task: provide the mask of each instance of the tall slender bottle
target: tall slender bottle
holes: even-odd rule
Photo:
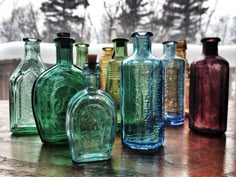
[[[82,69],[85,63],[87,63],[87,59],[88,51],[89,44],[85,43],[77,43],[75,44],[76,50],[76,65],[80,68]]]
[[[73,96],[68,105],[67,114],[66,126],[68,138],[72,156],[72,160],[76,162],[84,162],[106,160],[110,158],[113,144],[114,144],[116,127],[116,112],[115,103],[111,97],[105,92],[99,89],[100,75],[101,70],[99,63],[96,63],[96,55],[89,55],[88,59],[88,63],[84,64],[84,72],[87,86],[84,90],[80,91]]]
[[[107,67],[107,63],[110,62],[108,61],[112,59],[113,52],[113,48],[111,47],[104,47],[103,50],[103,54],[100,59],[99,62],[100,62],[101,70],[100,82],[101,90],[105,91],[106,89],[106,83]]]
[[[123,145],[128,147],[132,149],[148,151],[154,151],[158,149],[163,145],[164,139],[164,122],[162,116],[162,64],[161,60],[151,54],[151,40],[150,38],[154,35],[150,32],[136,32],[131,35],[134,37],[134,53],[129,57],[123,61],[121,68],[121,115],[122,119],[121,123],[122,137],[122,141]]]
[[[227,127],[228,96],[229,88],[229,63],[223,58],[218,55],[218,43],[220,40],[220,38],[204,38],[201,40],[203,47],[202,56],[194,61],[191,65],[190,70],[190,105],[189,128],[193,131],[209,134],[222,134],[226,131]]]
[[[31,95],[33,84],[36,79],[39,75],[41,73],[46,69],[46,67],[42,60],[40,56],[40,44],[41,40],[36,38],[24,38],[23,40],[25,43],[25,54],[24,58],[18,66],[11,76],[9,80],[9,91],[10,125],[10,129],[13,134],[32,134],[37,133],[37,130],[33,114],[32,107]]]
[[[167,42],[163,42],[164,48],[163,53],[165,54],[161,57],[163,60],[163,82],[164,80],[163,89],[163,115],[165,122],[166,125],[174,125],[172,126],[180,125],[184,124],[184,103],[185,75],[185,60],[182,58],[176,56],[176,48],[177,42],[173,41],[165,41]]]
[[[189,113],[189,98],[190,82],[190,66],[186,56],[186,51],[187,47],[186,40],[179,40],[177,44],[176,55],[184,59],[185,59],[185,116],[188,117]]]
[[[70,99],[76,92],[85,88],[84,75],[80,69],[73,65],[73,47],[74,39],[70,38],[70,33],[58,33],[56,39],[54,39],[56,46],[56,50],[57,64],[53,67],[47,70],[40,75],[35,82],[33,89],[32,95],[33,103],[33,108],[35,119],[39,134],[43,143],[50,143],[54,144],[61,143],[67,143],[67,138],[65,126],[66,114],[67,105]]]
[[[111,95],[114,100],[115,100],[117,111],[117,132],[120,132],[120,124],[121,120],[120,113],[120,71],[121,63],[128,55],[127,48],[127,44],[128,40],[123,38],[117,38],[112,40],[113,44],[114,51],[114,55],[113,59],[108,62],[107,67],[107,71],[106,88],[106,92]]]

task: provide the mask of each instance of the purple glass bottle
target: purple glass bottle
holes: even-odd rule
[[[201,41],[203,45],[203,56],[193,62],[192,63],[190,69],[190,109],[189,128],[193,131],[210,134],[222,134],[226,131],[227,127],[227,118],[228,102],[229,68],[229,63],[224,59],[218,55],[218,43],[220,40],[220,38],[203,38]]]

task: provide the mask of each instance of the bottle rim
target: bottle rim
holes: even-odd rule
[[[87,47],[91,46],[87,43],[79,42],[75,43],[75,45],[76,47],[81,45]]]
[[[128,39],[124,38],[116,38],[112,39],[112,42],[119,41],[126,42],[130,41]]]
[[[42,40],[38,38],[25,37],[24,39],[23,37],[23,41],[26,42],[41,42]]]
[[[202,44],[204,42],[219,42],[222,40],[218,37],[205,37],[207,38],[202,38],[201,40]]]
[[[169,43],[177,44],[177,41],[173,41],[170,40],[162,42],[163,46],[165,44],[171,44]]]
[[[152,37],[153,35],[153,33],[152,32],[144,31],[139,31],[132,33],[131,37],[140,36],[147,36]]]
[[[107,50],[112,51],[113,49],[113,47],[103,47],[102,50]]]

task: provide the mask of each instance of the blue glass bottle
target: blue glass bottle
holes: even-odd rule
[[[165,54],[161,57],[163,60],[163,83],[164,81],[163,88],[163,114],[164,120],[166,125],[174,125],[172,126],[180,125],[184,124],[184,117],[185,113],[184,106],[185,74],[185,61],[184,59],[177,56],[176,55],[176,50],[177,42],[175,41],[166,41],[162,43],[164,48],[163,53]]]
[[[162,116],[162,65],[161,60],[151,54],[151,41],[150,39],[153,34],[150,32],[136,32],[131,35],[134,39],[134,50],[133,54],[122,62],[121,71],[121,114],[122,120],[121,124],[122,136],[122,141],[123,145],[129,148],[137,150],[152,151],[159,149],[159,147],[163,145],[164,139],[164,122]]]
[[[96,63],[96,55],[88,55],[88,62],[84,66],[84,73],[87,85],[87,88],[79,92],[73,96],[68,105],[66,123],[66,128],[73,161],[78,163],[83,162],[106,160],[110,158],[113,144],[114,144],[116,129],[116,107],[115,103],[111,97],[105,92],[99,89],[100,76],[101,72],[99,63]]]

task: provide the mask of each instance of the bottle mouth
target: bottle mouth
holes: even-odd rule
[[[152,32],[142,31],[139,31],[132,33],[131,37],[140,36],[147,36],[152,37],[153,35],[153,33]]]
[[[123,43],[130,41],[128,39],[124,38],[115,38],[111,41],[114,42],[118,42],[116,41],[125,42]]]
[[[168,44],[168,45],[172,45],[177,44],[177,41],[166,41],[162,42],[163,45]]]
[[[178,39],[177,45],[177,49],[180,48],[182,48],[186,50],[187,48],[186,40],[182,39],[180,39],[179,41]]]
[[[201,41],[202,43],[207,42],[219,42],[222,40],[220,38],[216,37],[208,37],[201,39]]]
[[[87,43],[75,43],[76,48],[77,46],[84,47],[89,47],[89,44]]]
[[[60,32],[58,33],[57,34],[57,38],[54,39],[54,42],[65,43],[63,44],[73,43],[76,41],[70,37],[70,33],[66,32]]]
[[[26,42],[41,42],[42,40],[38,38],[23,38],[23,41]]]

